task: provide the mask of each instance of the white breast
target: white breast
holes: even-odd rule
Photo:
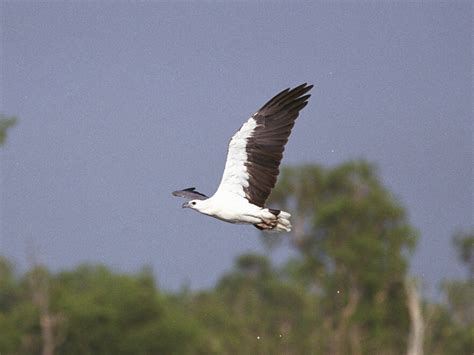
[[[231,192],[219,191],[207,200],[203,201],[202,206],[198,211],[202,213],[232,223],[258,223],[262,220],[259,218],[260,214],[261,208],[248,202],[248,200]]]

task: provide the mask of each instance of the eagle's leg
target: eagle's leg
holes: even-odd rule
[[[261,210],[260,219],[261,217],[261,223],[254,223],[255,227],[261,230],[270,231],[277,231],[279,232],[284,231],[289,232],[291,229],[291,224],[289,218],[290,218],[290,214],[286,212],[274,209],[265,209],[267,208]]]
[[[271,230],[275,228],[276,224],[277,223],[272,224],[268,224],[264,222],[257,224],[253,224],[257,229],[262,230]]]
[[[270,214],[266,214],[262,216],[261,217],[261,222],[253,225],[260,230],[273,230],[278,224],[278,215],[280,211],[276,210],[269,210]]]

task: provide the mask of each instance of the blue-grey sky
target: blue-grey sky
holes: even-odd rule
[[[172,190],[193,186],[206,193],[213,193],[222,175],[228,139],[246,118],[279,90],[305,82],[314,83],[313,97],[296,124],[285,154],[284,164],[316,163],[331,166],[357,157],[376,163],[383,181],[407,209],[412,223],[421,234],[411,271],[432,288],[443,278],[464,277],[449,239],[454,230],[473,226],[472,57],[472,6],[470,2],[370,2],[286,2],[40,2],[1,1],[0,6],[1,19],[1,113],[20,117],[1,152],[1,253],[26,266],[28,250],[34,249],[38,258],[53,269],[69,268],[83,262],[102,262],[121,271],[135,271],[145,264],[153,266],[162,287],[175,290],[187,282],[192,288],[210,287],[232,264],[234,257],[246,251],[264,251],[254,227],[230,225],[181,208],[182,201],[171,196]],[[286,252],[282,249],[275,258],[282,260]]]

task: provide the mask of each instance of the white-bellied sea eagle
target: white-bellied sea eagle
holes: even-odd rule
[[[269,231],[291,231],[290,213],[265,207],[265,203],[276,182],[285,145],[300,111],[307,105],[310,94],[306,94],[314,87],[305,83],[293,89],[285,89],[270,100],[243,124],[230,140],[224,172],[219,186],[213,196],[209,197],[190,188],[173,192],[173,195],[190,199],[181,206],[186,207],[230,223],[252,224],[260,230]]]

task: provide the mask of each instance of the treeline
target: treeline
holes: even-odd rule
[[[421,287],[408,273],[409,262],[417,241],[417,233],[410,225],[404,209],[380,182],[374,168],[365,162],[352,162],[330,169],[312,165],[283,169],[279,184],[272,196],[271,204],[293,212],[294,231],[288,235],[261,234],[262,241],[270,248],[277,248],[282,242],[289,243],[296,255],[278,268],[265,256],[253,254],[242,255],[236,260],[234,268],[220,279],[214,288],[197,292],[186,290],[175,293],[166,292],[156,287],[154,274],[147,268],[136,274],[119,274],[103,266],[82,265],[73,270],[54,273],[37,264],[22,274],[16,273],[13,265],[6,258],[0,259],[0,354],[296,354],[423,354],[472,354],[474,334],[474,232],[457,233],[453,239],[461,261],[467,268],[467,278],[447,281],[442,285],[444,300],[439,302],[422,298]]]

